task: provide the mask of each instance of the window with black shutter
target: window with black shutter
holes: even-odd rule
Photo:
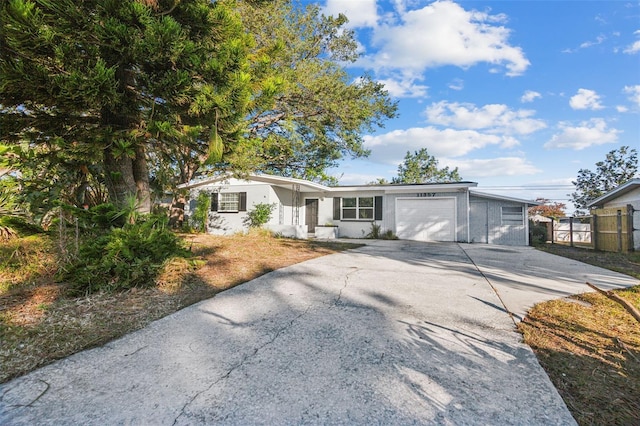
[[[234,193],[216,193],[212,194],[212,211],[225,212],[229,213],[245,211],[247,202],[246,192],[236,192]]]

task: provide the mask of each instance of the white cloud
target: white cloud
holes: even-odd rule
[[[640,40],[638,40],[633,43],[623,50],[623,53],[630,54],[634,54],[640,52]],[[640,35],[640,30],[634,32],[634,36],[635,34],[636,36]]]
[[[621,113],[625,113],[628,112],[629,109],[625,106],[620,105],[616,106],[616,111]]]
[[[594,46],[602,44],[607,38],[607,37],[603,35],[599,35],[595,40],[591,41],[587,41],[580,44],[578,48],[573,49],[569,48],[562,50],[562,53],[575,53],[581,49],[585,49]]]
[[[550,140],[544,144],[544,148],[549,149],[570,148],[568,149],[581,150],[593,146],[614,143],[618,140],[618,134],[622,132],[616,129],[608,128],[605,120],[598,118],[594,118],[577,126],[573,126],[567,122],[560,122],[558,126],[561,131],[553,136]]]
[[[452,65],[465,68],[484,62],[505,68],[508,76],[522,75],[530,64],[520,47],[515,47],[509,44],[510,30],[501,25],[506,19],[504,15],[490,15],[484,12],[466,11],[459,5],[450,1],[437,1],[420,9],[404,12],[400,11],[400,24],[394,21],[381,24],[376,28],[372,37],[372,44],[378,51],[364,57],[360,65],[372,68],[379,72],[394,70],[401,70],[404,75],[420,75],[425,69],[447,65]]]
[[[473,179],[497,176],[514,176],[531,175],[543,172],[526,160],[518,157],[499,157],[501,158],[485,159],[454,160],[444,159],[439,161],[440,166],[458,167],[460,175],[465,179]]]
[[[542,97],[542,95],[538,92],[530,90],[527,90],[519,100],[523,103],[528,103],[532,102],[536,99]]]
[[[458,91],[463,89],[464,87],[464,82],[462,79],[456,78],[450,82],[448,86],[450,89]]]
[[[413,79],[386,79],[378,80],[378,82],[384,84],[385,88],[391,96],[401,98],[422,98],[427,97],[428,86],[416,84]]]
[[[623,90],[623,92],[629,95],[629,100],[636,106],[640,107],[640,85],[636,85],[634,86],[625,86]]]
[[[464,103],[450,103],[446,101],[431,104],[426,110],[426,115],[429,123],[445,126],[451,126],[462,129],[484,129],[491,133],[519,134],[524,135],[532,133],[546,127],[544,121],[532,118],[536,111],[531,110],[512,110],[505,104],[488,104],[479,108],[472,104]]]
[[[583,43],[578,47],[583,49],[586,48],[601,44],[606,40],[606,37],[603,35],[601,35],[597,37],[595,41],[588,41]]]
[[[572,108],[577,110],[580,109],[598,110],[604,108],[600,103],[600,97],[595,91],[587,89],[580,88],[577,93],[577,94],[570,98],[569,104]]]
[[[343,13],[349,20],[348,26],[352,28],[365,27],[372,27],[376,26],[378,20],[376,0],[360,0],[356,1],[350,0],[328,0],[323,11],[326,15],[336,15]]]
[[[370,160],[390,164],[399,164],[403,159],[407,151],[414,151],[423,148],[427,148],[430,154],[438,158],[445,157],[458,157],[487,146],[496,145],[504,147],[511,147],[518,144],[517,140],[512,137],[486,134],[473,130],[438,129],[432,126],[427,127],[413,128],[392,131],[385,134],[364,137],[364,147],[372,150]]]

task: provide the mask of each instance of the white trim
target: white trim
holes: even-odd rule
[[[588,208],[590,208],[597,205],[606,203],[612,199],[614,199],[623,194],[631,190],[635,187],[640,185],[640,178],[634,178],[622,184],[592,201],[586,204]]]
[[[470,235],[470,191],[466,191],[466,212],[467,236],[466,240],[468,244],[469,243],[471,242]],[[487,220],[488,222],[488,218],[487,216]],[[488,236],[487,239],[488,241]]]
[[[243,178],[236,178],[240,181],[251,182],[251,181],[265,183],[273,185],[287,186],[294,184],[298,184],[308,192],[330,192],[333,188],[313,182],[305,180],[293,178],[270,175],[261,175],[251,174]],[[234,178],[233,174],[225,174],[220,176],[205,178],[200,180],[188,182],[177,186],[178,189],[190,189],[202,186],[224,182]]]
[[[473,189],[469,189],[470,195],[475,196],[480,198],[495,199],[493,200],[508,201],[517,203],[526,204],[532,206],[538,206],[542,204],[538,202],[534,201],[511,197],[481,192]]]

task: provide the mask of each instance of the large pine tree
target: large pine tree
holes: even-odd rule
[[[179,146],[187,138],[217,162],[244,134],[243,122],[251,91],[247,60],[248,37],[234,11],[234,1],[184,0],[6,0],[0,4],[0,139],[7,144],[21,144],[30,157],[45,156],[87,173],[96,162],[111,201],[122,205],[129,197],[136,196],[141,212],[150,210],[150,177],[148,159]]]

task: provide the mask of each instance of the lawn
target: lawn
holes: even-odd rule
[[[532,347],[539,360],[575,418],[580,425],[640,425],[640,324],[618,304],[597,293],[587,293],[566,299],[549,301],[536,305],[519,325],[526,343]],[[607,253],[556,245],[548,245],[541,248],[546,251],[640,278],[640,253]],[[616,291],[617,294],[640,308],[640,285],[628,289]]]
[[[202,235],[188,235],[184,238],[196,256],[200,257],[202,266],[194,272],[187,264],[176,263],[160,277],[156,287],[116,293],[99,293],[78,297],[67,296],[65,284],[54,283],[54,276],[60,264],[56,254],[56,244],[46,235],[38,235],[0,242],[0,383],[81,350],[100,345],[146,325],[193,303],[212,297],[217,293],[276,269],[357,246],[352,244],[274,238],[263,233],[225,237]]]

